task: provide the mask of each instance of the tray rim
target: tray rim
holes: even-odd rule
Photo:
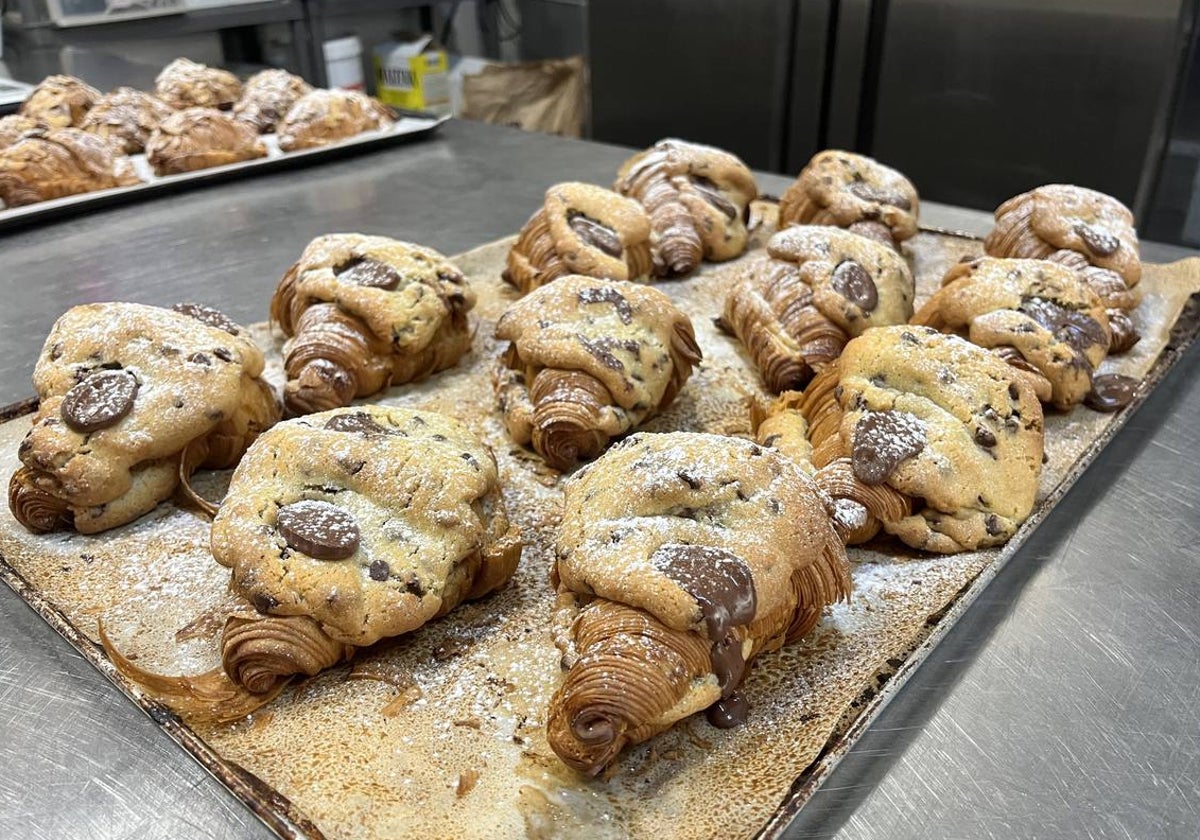
[[[71,195],[11,208],[0,208],[0,235],[36,223],[54,221],[102,208],[127,204],[205,185],[294,168],[374,150],[383,147],[417,141],[435,133],[451,117],[416,111],[403,111],[388,132],[370,132],[347,138],[332,145],[283,153],[276,156],[243,161],[156,178],[152,181]],[[429,120],[429,124],[398,130],[405,118]]]
[[[795,780],[768,820],[751,836],[756,840],[780,840],[792,822],[858,740],[950,632],[963,615],[1061,501],[1200,336],[1200,291],[1190,295],[1170,330],[1167,342],[1138,386],[1134,399],[1115,415],[1108,428],[1085,448],[1070,469],[991,562],[962,589],[946,609],[932,619],[929,632],[906,655],[903,663],[870,698],[845,728],[835,731],[816,758]],[[263,824],[284,840],[327,840],[321,830],[284,796],[235,763],[225,760],[175,713],[121,673],[102,650],[65,616],[51,601],[29,583],[0,552],[0,579],[173,741],[255,815]],[[0,424],[36,412],[39,399],[31,397],[0,407]],[[974,235],[933,228],[932,233],[976,239]],[[1163,264],[1200,263],[1200,256]]]

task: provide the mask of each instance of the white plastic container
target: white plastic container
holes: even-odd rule
[[[332,89],[337,88],[355,90],[365,90],[365,82],[363,70],[361,41],[354,35],[323,42],[323,51],[326,68],[327,86]]]

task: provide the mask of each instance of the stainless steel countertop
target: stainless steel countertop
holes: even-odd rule
[[[1191,838],[1200,836],[1200,432],[1200,352],[1196,346],[891,703],[789,830],[795,838]],[[123,299],[166,305],[182,300],[204,300],[245,322],[263,319],[276,280],[311,237],[329,231],[380,232],[454,253],[518,230],[552,182],[571,179],[608,183],[628,150],[453,122],[434,140],[305,169],[205,188],[0,237],[0,405],[31,395],[29,376],[45,333],[64,308],[87,301]],[[42,838],[266,838],[272,835],[5,586],[0,588],[0,838]],[[925,204],[921,216],[926,223],[984,232],[988,215]],[[1145,258],[1162,262],[1188,254],[1179,249],[1145,245]],[[762,189],[779,194],[789,179],[763,175]]]

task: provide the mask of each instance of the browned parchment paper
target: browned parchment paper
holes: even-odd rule
[[[561,766],[543,736],[547,701],[561,675],[548,624],[552,599],[546,576],[561,499],[553,473],[508,440],[494,405],[489,373],[499,348],[491,337],[494,322],[514,295],[498,278],[510,240],[502,240],[457,257],[479,294],[475,348],[459,367],[414,387],[393,388],[378,401],[440,410],[466,419],[497,452],[510,514],[521,527],[527,547],[510,588],[410,635],[361,652],[352,662],[294,686],[266,708],[237,724],[195,727],[181,739],[225,779],[255,777],[270,787],[240,793],[277,828],[327,838],[470,837],[750,837],[762,828],[828,741],[860,713],[864,701],[929,633],[929,619],[941,615],[971,581],[1000,556],[1000,549],[948,557],[919,555],[888,542],[853,551],[855,593],[850,603],[833,608],[810,639],[757,660],[744,688],[753,712],[742,728],[719,732],[698,716],[625,755],[608,778],[587,781]],[[28,586],[22,595],[56,611],[93,643],[100,618],[118,646],[144,667],[168,673],[197,672],[215,666],[221,621],[231,602],[226,571],[207,555],[208,522],[196,512],[167,503],[131,525],[100,536],[31,536],[0,510],[0,555]],[[697,277],[660,284],[693,319],[705,359],[672,408],[649,427],[747,434],[746,399],[759,391],[758,379],[738,346],[711,325],[739,263],[705,267]],[[1167,266],[1146,266],[1144,302],[1134,316],[1145,337],[1129,355],[1107,361],[1102,371],[1144,376],[1153,366],[1190,294],[1200,289],[1200,259]],[[1113,418],[1079,407],[1071,415],[1048,415],[1043,501],[1062,480],[1086,448],[1103,435]],[[981,248],[976,241],[923,233],[907,246],[918,276],[918,304],[936,288],[947,265]],[[11,474],[28,417],[0,425],[0,474]],[[254,334],[271,352],[271,376],[280,379],[279,340],[259,324]],[[220,498],[227,474],[206,474],[197,485],[208,498]],[[761,249],[741,259],[762,259]]]

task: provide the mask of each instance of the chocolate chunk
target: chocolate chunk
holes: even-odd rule
[[[876,242],[898,251],[898,245],[889,227],[881,222],[874,220],[863,220],[852,224],[847,228],[849,232]]]
[[[702,484],[701,480],[686,469],[681,469],[676,472],[676,475],[693,490],[698,490]]]
[[[874,486],[884,483],[898,465],[903,461],[921,452],[926,444],[925,425],[914,416],[902,411],[867,412],[858,422],[855,429],[852,446],[852,468],[856,476],[866,484]]]
[[[269,594],[260,592],[254,594],[251,600],[252,604],[257,612],[265,615],[270,613],[270,611],[279,605],[279,601]]]
[[[719,642],[725,640],[731,628],[749,623],[754,617],[757,607],[757,600],[753,579],[749,568],[743,559],[724,549],[714,547],[668,543],[660,547],[651,557],[652,565],[695,598],[702,612],[709,638]]]
[[[60,410],[63,421],[74,431],[86,433],[108,428],[117,424],[132,410],[139,386],[133,374],[126,370],[101,370],[92,374],[69,390],[64,397]]]
[[[1107,348],[1109,339],[1100,324],[1094,319],[1082,312],[1065,308],[1052,301],[1041,298],[1026,298],[1019,307],[1020,311],[1054,334],[1057,339],[1069,345],[1083,355],[1091,346],[1098,345]]]
[[[1115,374],[1105,374],[1093,377],[1092,384],[1092,389],[1085,398],[1085,404],[1094,410],[1107,413],[1116,412],[1130,403],[1136,394],[1139,380],[1126,376]]]
[[[1100,257],[1106,257],[1115,253],[1120,248],[1120,241],[1118,237],[1096,226],[1080,222],[1074,226],[1074,230],[1083,241],[1088,250],[1093,254]]]
[[[623,250],[621,239],[614,230],[585,215],[573,212],[568,218],[568,224],[584,243],[596,248],[606,254],[613,257],[620,257]]]
[[[337,269],[336,276],[340,281],[366,287],[392,291],[397,287],[403,278],[402,274],[392,266],[384,262],[372,258],[364,257],[345,264]]]
[[[226,348],[221,347],[214,349],[213,354],[220,360],[228,363],[233,361],[233,356],[231,351]]]
[[[831,285],[838,293],[867,313],[873,311],[878,302],[877,288],[867,271],[855,260],[845,260],[836,267],[833,273]]]
[[[997,442],[995,435],[991,431],[984,427],[980,426],[975,429],[974,435],[974,439],[977,444],[983,447],[990,448],[995,446]]]
[[[372,580],[381,582],[387,580],[390,574],[390,566],[386,561],[380,560],[374,560],[369,567],[369,575]]]
[[[579,335],[578,339],[585,349],[604,366],[617,371],[624,371],[625,367],[623,362],[613,354],[612,349],[619,344],[611,338],[606,337],[590,340]],[[635,342],[632,348],[627,346],[624,348],[636,353],[637,347]]]
[[[847,190],[853,195],[865,201],[894,206],[905,211],[911,211],[911,201],[901,193],[874,186],[864,181],[857,181],[847,185]]]
[[[692,180],[694,188],[701,194],[706,201],[721,212],[731,221],[735,220],[739,214],[738,207],[723,194],[711,180],[702,176],[694,176]]]
[[[178,303],[173,306],[173,310],[180,313],[198,320],[207,325],[227,332],[236,336],[241,332],[239,326],[217,309],[202,304],[192,303]]]
[[[360,529],[354,516],[347,511],[330,503],[317,500],[304,500],[281,507],[277,516],[276,526],[290,547],[318,560],[339,560],[353,555],[358,548],[360,541]]]
[[[387,434],[388,430],[381,426],[367,412],[355,412],[339,414],[327,420],[323,428],[328,430],[351,433],[359,433],[369,435]]]
[[[611,303],[615,308],[619,317],[623,324],[630,324],[633,316],[633,309],[627,300],[617,289],[610,286],[599,286],[581,290],[577,296],[580,303],[585,304]]]
[[[711,725],[719,729],[730,729],[739,726],[745,722],[749,709],[746,701],[740,692],[734,692],[728,696],[720,699],[706,710],[706,718]]]
[[[985,519],[985,528],[987,533],[991,536],[998,536],[1003,532],[1003,528],[999,519],[995,514],[989,514]]]

